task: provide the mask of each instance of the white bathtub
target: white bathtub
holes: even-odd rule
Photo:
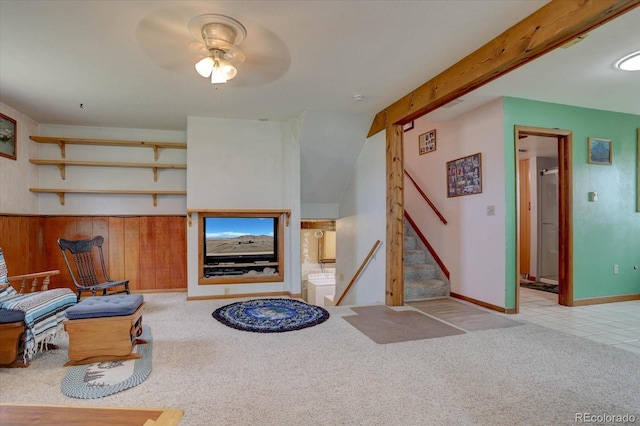
[[[314,274],[309,274],[307,280],[307,302],[310,304],[323,307],[325,302],[325,296],[333,296],[335,293],[335,273],[316,273]]]

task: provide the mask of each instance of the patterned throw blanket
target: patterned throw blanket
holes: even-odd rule
[[[63,322],[65,318],[65,310],[76,303],[76,294],[69,289],[55,289],[22,295],[13,297],[1,303],[1,308],[25,312],[25,334],[24,357],[25,362],[31,360],[36,353],[43,348],[46,343],[50,343],[64,333]]]

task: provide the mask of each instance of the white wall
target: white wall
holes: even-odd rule
[[[385,303],[385,276],[386,260],[385,256],[386,230],[386,147],[385,132],[380,132],[367,140],[361,152],[351,176],[341,196],[339,206],[339,218],[336,222],[337,239],[336,244],[336,300],[343,292],[376,240],[381,240],[382,244],[360,277],[343,300],[342,305]]]
[[[204,210],[223,209],[251,210],[270,209],[291,210],[290,224],[285,229],[285,282],[221,285],[198,285],[198,216],[193,214],[193,225],[187,231],[187,265],[189,297],[224,295],[226,289],[231,294],[244,294],[285,291],[296,294],[301,292],[300,273],[300,192],[299,176],[300,153],[297,138],[297,121],[285,123],[198,117],[189,117],[187,135],[189,146],[187,161],[189,165],[187,172],[187,208]]]
[[[505,307],[505,213],[504,120],[502,100],[498,100],[446,122],[432,122],[425,118],[415,120],[415,129],[404,133],[405,167],[448,221],[446,226],[442,224],[416,191],[412,183],[405,179],[405,207],[449,270],[452,292],[501,307]],[[477,153],[482,153],[482,193],[473,195],[447,198],[446,162]],[[418,154],[418,135],[436,128],[436,151],[421,155]],[[496,215],[488,215],[488,209],[492,205]]]
[[[62,180],[60,172],[56,166],[38,166],[38,188],[90,189],[167,190],[186,190],[186,171],[182,169],[158,169],[158,181],[154,182],[152,169],[121,168],[109,167],[66,167],[66,178]],[[55,194],[40,194],[38,213],[43,214],[111,215],[125,214],[136,215],[185,215],[186,199],[185,195],[159,195],[155,208],[151,195],[111,194],[66,194],[64,207],[60,203],[59,197]],[[32,133],[42,136],[50,136],[76,138],[153,141],[164,142],[185,142],[187,132],[155,130],[53,125],[41,124],[37,132]],[[134,147],[67,145],[65,160],[141,163],[154,163],[154,150],[149,147]],[[186,149],[160,149],[158,163],[186,164]],[[38,147],[37,159],[62,159],[60,148],[55,144],[40,144],[31,142]]]
[[[338,219],[338,213],[339,205],[331,203],[307,203],[301,205],[301,217],[304,219]]]
[[[37,145],[30,140],[28,136],[38,134],[38,123],[25,115],[0,102],[0,113],[17,121],[17,142],[16,149],[17,159],[13,160],[5,157],[0,157],[0,213],[33,214],[38,214],[38,198],[36,194],[29,191],[29,187],[37,187],[38,172],[37,167],[29,162],[29,159],[37,157]]]
[[[301,195],[301,202],[308,205],[316,203],[336,203],[356,161],[357,157],[361,151],[372,119],[368,114],[341,111],[307,110],[298,118],[301,124],[299,142],[306,155],[301,159],[301,167],[300,180],[305,190]]]

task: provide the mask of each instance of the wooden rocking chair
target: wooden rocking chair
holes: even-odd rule
[[[103,295],[107,295],[123,293],[130,294],[129,285],[129,280],[111,280],[108,275],[106,270],[102,248],[105,239],[101,236],[97,236],[90,239],[78,240],[74,240],[58,239],[58,243],[70,275],[77,289],[77,301],[80,301],[82,292],[90,291],[94,297],[99,290]],[[99,278],[96,266],[97,260],[93,253],[97,253],[99,259],[103,279]],[[118,291],[108,291],[118,287],[123,287],[123,289]]]

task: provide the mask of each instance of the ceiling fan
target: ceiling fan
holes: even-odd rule
[[[195,64],[196,71],[203,77],[211,77],[211,84],[225,83],[237,75],[237,67],[244,63],[246,57],[238,46],[246,37],[246,29],[240,22],[228,16],[217,14],[205,14],[192,19],[188,25],[192,35],[197,39],[201,37],[209,54]]]
[[[246,17],[235,19],[227,14],[209,13],[207,4],[179,6],[157,10],[140,21],[136,31],[138,43],[149,58],[163,69],[175,72],[181,72],[193,76],[194,67],[198,74],[211,79],[212,84],[224,83],[233,79],[233,86],[245,86],[265,84],[283,76],[290,66],[291,61],[288,49],[277,35],[268,29]]]

